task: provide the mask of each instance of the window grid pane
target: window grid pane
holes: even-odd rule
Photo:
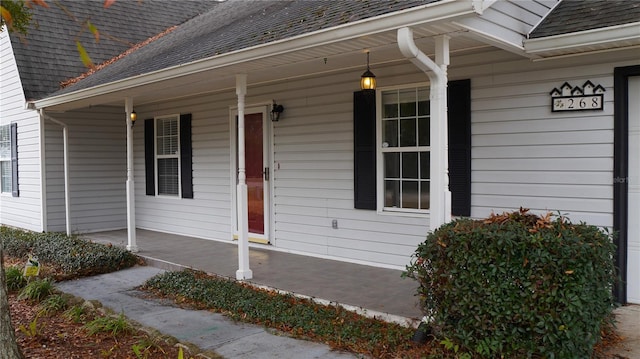
[[[429,209],[430,161],[430,106],[428,90],[426,87],[387,91],[382,92],[382,141],[381,145],[383,154],[383,201],[384,207],[423,210]]]
[[[10,130],[10,125],[0,126],[0,160],[10,160],[11,153]]]
[[[178,159],[174,158],[164,158],[158,160],[158,193],[165,195],[178,195]]]
[[[179,171],[179,121],[176,116],[171,118],[164,118],[156,120],[156,140],[157,182],[157,191],[158,195],[163,195],[178,196],[180,184]]]
[[[178,153],[178,121],[175,117],[171,119],[159,119],[157,125],[157,155],[173,155]]]
[[[12,192],[12,184],[11,161],[2,161],[0,164],[0,184],[1,182],[0,192],[5,193]]]

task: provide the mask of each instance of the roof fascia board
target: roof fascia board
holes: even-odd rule
[[[640,21],[632,23],[603,28],[589,30],[575,33],[571,33],[552,36],[542,38],[530,39],[525,40],[524,47],[526,52],[533,55],[549,51],[560,50],[576,49],[620,41],[640,39]]]
[[[319,31],[280,40],[188,63],[175,66],[93,87],[34,101],[35,108],[45,108],[127,89],[204,71],[234,65],[253,60],[309,48],[316,47],[378,33],[403,27],[432,23],[448,19],[477,14],[470,0],[445,0],[440,2],[432,3],[408,9],[358,21]]]
[[[472,0],[474,10],[480,15],[482,15],[484,11],[485,10],[492,6],[497,0]]]

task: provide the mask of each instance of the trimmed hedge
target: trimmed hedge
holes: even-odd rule
[[[612,289],[615,278],[613,260],[615,248],[610,234],[606,231],[584,223],[574,224],[563,216],[536,216],[523,209],[515,212],[491,216],[484,220],[459,219],[445,225],[429,235],[424,243],[420,244],[404,274],[420,282],[419,293],[426,316],[431,319],[431,330],[445,343],[458,345],[462,353],[484,358],[522,358],[533,357],[556,358],[589,358],[601,335],[601,328],[611,323],[614,304]]]
[[[70,237],[61,233],[37,233],[2,226],[0,230],[0,239],[3,243],[5,254],[18,258],[26,258],[30,254],[36,256],[40,261],[57,265],[66,273],[75,276],[87,276],[111,272],[134,266],[140,260],[137,256],[122,248],[92,242],[76,237]]]

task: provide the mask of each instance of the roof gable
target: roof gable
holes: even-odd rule
[[[584,31],[626,24],[640,21],[640,1],[636,0],[592,0],[586,1],[562,0],[554,9],[530,34],[529,38],[539,38]]]
[[[76,46],[76,40],[80,40],[92,59],[97,64],[112,58],[133,45],[159,33],[168,27],[179,24],[218,3],[206,0],[190,1],[154,0],[136,1],[118,1],[107,9],[103,9],[102,2],[93,0],[58,0],[80,22],[90,20],[100,31],[100,42],[97,44],[88,30],[79,35],[81,26],[77,23],[59,7],[52,5],[48,8],[37,6],[32,9],[33,16],[26,38],[22,39],[16,34],[10,34],[12,44],[26,100],[39,99],[60,89],[60,82],[77,76],[87,70],[81,62]]]

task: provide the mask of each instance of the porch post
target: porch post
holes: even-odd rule
[[[431,115],[430,128],[430,140],[431,156],[430,169],[431,173],[430,186],[430,229],[434,230],[451,220],[451,194],[449,188],[448,168],[447,109],[447,69],[449,62],[449,37],[445,35],[435,36],[435,62],[418,49],[413,39],[413,32],[409,27],[398,29],[397,35],[398,45],[402,54],[421,70],[426,73],[430,80],[430,111]]]
[[[127,166],[126,196],[127,204],[127,225],[128,239],[127,250],[135,253],[139,251],[137,244],[136,237],[135,204],[135,196],[133,162],[133,133],[131,115],[133,111],[133,101],[131,97],[125,97],[126,126]]]
[[[438,178],[437,184],[431,184],[430,193],[437,193],[438,200],[437,205],[437,221],[431,223],[431,231],[452,220],[451,219],[451,193],[449,187],[448,139],[447,87],[448,83],[447,68],[449,64],[449,37],[445,35],[435,36],[435,62],[441,71],[437,72],[436,81],[431,81],[430,88],[430,94],[431,98],[430,107],[431,114],[435,114],[435,122],[432,115],[431,127],[432,139],[435,131],[437,138],[435,146],[432,141],[431,149],[437,150],[431,156],[437,160],[431,162],[431,174],[435,173]]]
[[[238,260],[239,268],[236,272],[236,278],[239,280],[252,279],[252,272],[249,267],[248,230],[248,192],[246,183],[245,160],[245,132],[244,128],[245,124],[244,117],[246,88],[247,84],[247,74],[238,74],[236,77],[236,92],[238,100],[238,137],[237,141],[238,145],[238,173],[237,196],[237,211],[238,233]]]

